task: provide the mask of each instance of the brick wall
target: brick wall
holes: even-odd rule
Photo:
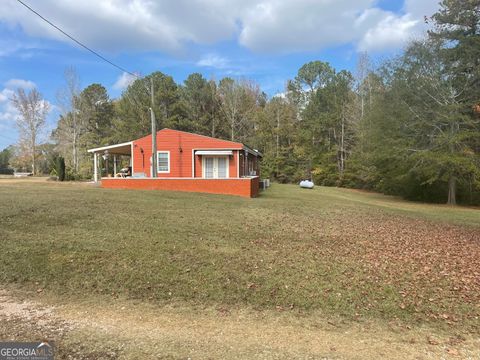
[[[253,177],[251,178],[223,179],[213,179],[179,178],[174,179],[164,178],[159,178],[155,179],[149,178],[102,178],[101,185],[104,188],[131,189],[156,190],[163,190],[222,194],[246,197],[254,197],[258,196],[259,188],[259,177]]]

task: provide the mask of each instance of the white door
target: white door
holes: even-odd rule
[[[228,178],[229,173],[228,168],[228,157],[203,157],[203,178]]]
[[[227,178],[228,168],[228,162],[226,157],[218,157],[217,159],[216,157],[217,163],[217,178]]]
[[[208,157],[203,159],[204,161],[203,165],[204,173],[204,177],[207,178],[214,178],[214,158],[210,157]]]

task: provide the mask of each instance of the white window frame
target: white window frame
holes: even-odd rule
[[[202,156],[202,178],[207,179],[228,179],[230,176],[229,172],[230,162],[230,156],[206,156]],[[214,159],[214,163],[213,165],[216,170],[216,172],[214,169],[214,174],[213,172],[214,177],[210,178],[206,178],[205,171],[206,170],[205,163],[205,159],[208,157],[208,158],[212,158]],[[226,176],[223,178],[218,177],[218,158],[225,158],[226,160]],[[215,177],[216,174],[217,177]]]
[[[157,173],[170,173],[171,166],[170,161],[170,151],[164,150],[160,150],[162,151],[157,151]],[[159,154],[167,154],[168,156],[168,171],[160,171],[159,162]]]

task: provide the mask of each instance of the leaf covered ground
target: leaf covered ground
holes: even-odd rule
[[[480,332],[480,210],[410,203],[395,198],[355,191],[320,187],[310,191],[287,185],[275,185],[255,200],[223,196],[167,192],[110,190],[81,185],[2,180],[0,184],[0,237],[3,250],[0,254],[0,282],[20,287],[25,290],[80,300],[86,294],[133,300],[161,306],[169,305],[195,307],[211,306],[228,311],[245,307],[257,311],[290,312],[302,317],[314,312],[351,321],[370,320],[401,323],[408,327],[427,325],[454,331]]]

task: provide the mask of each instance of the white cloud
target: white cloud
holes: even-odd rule
[[[4,88],[0,93],[0,103],[3,103],[9,101],[13,95],[13,91],[10,89]]]
[[[123,90],[125,89],[137,79],[137,77],[131,74],[124,72],[123,72],[117,79],[115,83],[114,83],[112,87],[117,90]]]
[[[18,112],[11,102],[11,100],[14,94],[13,90],[5,88],[0,92],[0,122],[12,122],[13,127],[13,122],[16,118],[18,116]]]
[[[418,1],[406,0],[402,14],[398,14],[375,7],[375,1],[365,0],[325,0],[321,1],[309,0],[298,0],[294,2],[269,0],[264,0],[248,10],[242,20],[242,28],[239,38],[241,44],[257,52],[283,52],[316,50],[332,46],[350,43],[355,43],[360,50],[381,51],[399,48],[412,38],[425,30],[423,16],[433,14],[438,7],[437,0]]]
[[[415,34],[414,30],[419,21],[411,19],[410,15],[405,15],[401,17],[397,17],[393,15],[386,15],[375,27],[368,29],[358,45],[359,49],[363,51],[367,50],[371,51],[391,49],[395,49],[404,45]]]
[[[29,80],[17,79],[10,79],[5,83],[5,87],[8,89],[14,89],[21,88],[26,90],[30,90],[36,87],[35,83]]]
[[[399,46],[415,34],[424,30],[423,15],[432,15],[438,7],[438,0],[406,0],[401,13],[386,12],[377,7],[377,0],[159,0],[118,0],[114,2],[110,0],[68,0],[62,1],[44,0],[40,2],[32,2],[33,7],[63,29],[83,42],[100,51],[126,52],[131,51],[165,51],[171,53],[181,52],[189,44],[212,44],[227,40],[236,40],[242,45],[255,52],[272,53],[288,53],[298,51],[318,50],[329,46],[353,43],[365,50],[379,50]],[[3,0],[0,19],[14,26],[19,24],[28,35],[55,39],[71,43],[71,41],[13,0]],[[200,59],[198,66],[224,66],[222,58],[210,58]],[[391,42],[386,41],[392,35]]]
[[[440,8],[439,4],[440,0],[405,0],[404,9],[405,13],[410,14],[414,17],[419,19],[423,21],[424,16],[430,17]]]
[[[196,64],[197,66],[204,67],[208,67],[220,69],[224,69],[228,67],[229,63],[228,59],[215,54],[205,54]]]
[[[11,79],[4,83],[4,87],[0,92],[0,121],[7,122],[11,122],[13,127],[13,122],[18,115],[18,111],[13,105],[11,101],[12,98],[16,89],[21,88],[26,90],[30,90],[36,87],[35,83],[29,80],[19,79]]]
[[[125,0],[112,1],[108,0],[66,0],[61,2],[53,0],[30,3],[33,8],[80,41],[96,49],[105,51],[150,50],[162,50],[172,52],[181,51],[183,43],[190,42],[204,44],[210,44],[232,38],[237,28],[234,6],[230,6],[228,0],[179,0],[175,1]],[[72,43],[69,39],[36,16],[14,0],[2,1],[1,19],[13,25],[19,24],[28,35],[44,37]]]
[[[400,48],[407,42],[418,36],[422,36],[428,27],[424,20],[424,16],[429,17],[439,9],[438,0],[424,0],[420,1],[410,0],[406,0],[403,9],[404,15],[396,14],[375,9],[366,10],[357,20],[357,27],[364,22],[368,23],[363,36],[357,45],[360,50],[377,51]],[[371,23],[375,24],[372,27]]]
[[[9,102],[4,105],[0,107],[0,121],[11,122],[13,126],[13,121],[15,121],[18,116],[18,112],[16,108]]]
[[[358,37],[358,33],[353,29],[354,22],[361,12],[372,5],[373,0],[327,0],[319,1],[309,0],[287,1],[265,0],[247,10],[242,22],[243,26],[239,38],[241,44],[257,52],[284,52],[321,49],[331,45],[337,45],[353,41]]]

